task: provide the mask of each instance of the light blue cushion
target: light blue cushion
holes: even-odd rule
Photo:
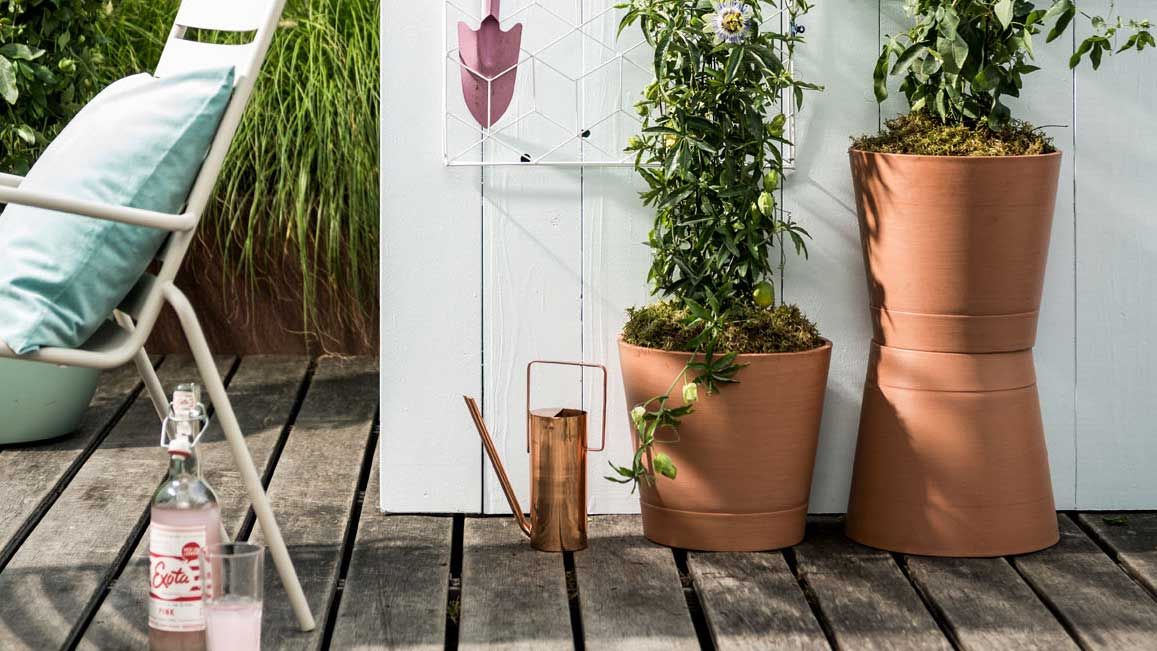
[[[232,93],[233,67],[191,71],[159,79],[147,74],[134,75],[111,84],[82,109],[47,149],[23,181],[21,188],[105,203],[171,213],[180,213]],[[18,354],[29,353],[41,347],[79,347],[95,332],[139,280],[165,240],[168,232],[10,204],[0,216],[0,339]]]

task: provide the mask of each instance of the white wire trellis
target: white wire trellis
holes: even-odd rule
[[[524,39],[516,64],[489,76],[464,64],[457,41],[457,23],[461,21],[476,29],[483,17],[485,0],[443,0],[443,24],[442,105],[443,113],[442,147],[445,166],[553,166],[626,167],[634,164],[634,154],[623,151],[629,138],[639,132],[642,124],[633,107],[651,77],[651,51],[640,32],[629,30],[616,38],[616,30],[623,10],[614,8],[617,0],[526,0],[499,17],[504,31],[519,22],[524,23]],[[471,114],[463,98],[460,77],[465,72],[490,84],[508,74],[516,74],[515,95],[506,113],[489,128],[480,126]],[[785,132],[790,143],[796,141],[795,98],[790,88],[784,92],[781,104],[787,117]],[[765,17],[762,28],[783,31],[794,28],[785,9]],[[783,149],[785,169],[794,167],[795,147],[787,144]],[[462,5],[478,3],[473,12]]]

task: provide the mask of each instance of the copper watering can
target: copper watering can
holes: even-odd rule
[[[587,452],[604,450],[606,438],[606,415],[607,371],[603,365],[573,362],[533,361],[527,365],[527,449],[530,454],[531,482],[531,507],[529,520],[524,514],[476,402],[468,396],[464,398],[509,504],[522,531],[529,537],[532,547],[538,550],[554,552],[582,550],[587,546]],[[587,411],[570,408],[548,408],[531,410],[531,371],[538,364],[597,368],[602,371],[603,418],[601,443],[598,448],[587,448]]]

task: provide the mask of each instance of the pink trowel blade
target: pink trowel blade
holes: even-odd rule
[[[490,0],[488,14],[482,21],[478,30],[472,30],[465,22],[458,22],[458,28],[462,87],[465,101],[470,112],[482,127],[489,128],[505,114],[513,98],[520,50],[523,25],[519,22],[506,32],[502,31],[498,17],[500,0]]]

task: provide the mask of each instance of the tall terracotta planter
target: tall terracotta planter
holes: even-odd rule
[[[848,514],[848,535],[864,544],[905,553],[951,556],[988,556],[1025,553],[1055,544],[1058,534],[1031,350],[1034,345],[1062,154],[1015,157],[935,157],[869,153],[852,150],[851,158],[875,338],[869,363]]]
[[[820,348],[800,353],[741,355],[738,362],[747,365],[740,373],[739,382],[711,395],[702,394],[693,414],[682,420],[677,441],[657,443],[656,449],[669,455],[678,467],[677,479],[658,478],[656,485],[640,488],[644,533],[652,541],[673,547],[715,551],[754,551],[787,547],[802,541],[832,346],[827,342]],[[632,406],[666,392],[691,355],[639,347],[620,342],[620,356],[627,403]]]

